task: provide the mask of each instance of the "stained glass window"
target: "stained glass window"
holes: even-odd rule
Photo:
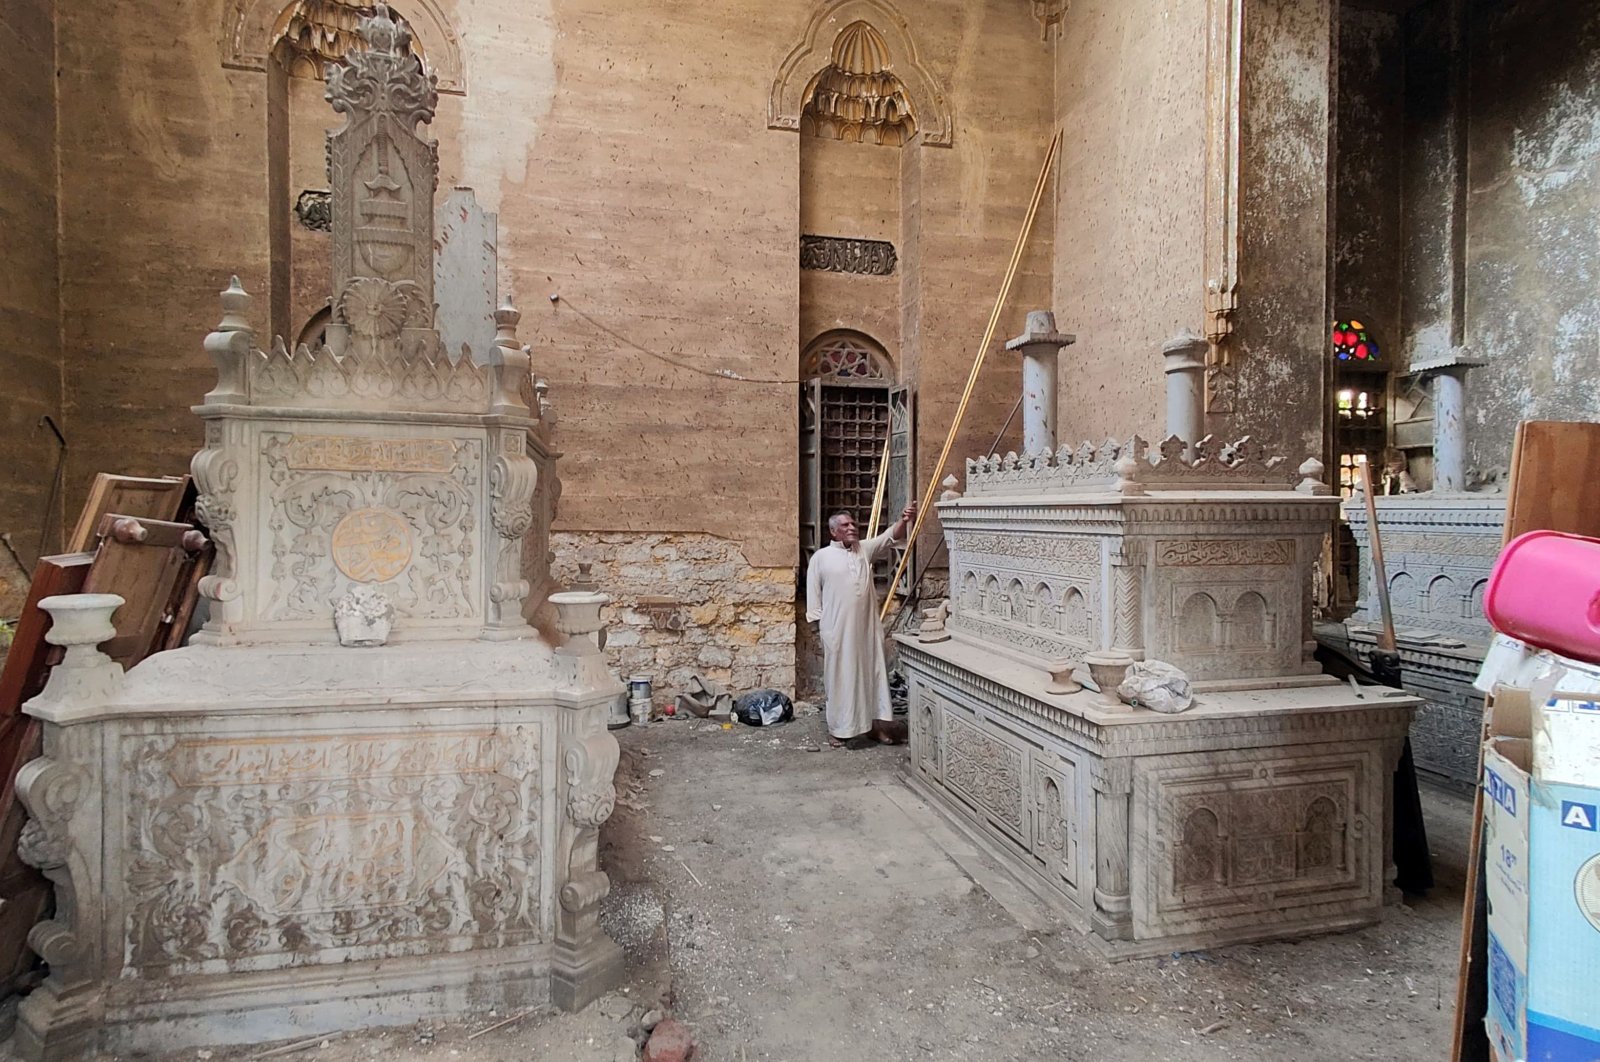
[[[1331,337],[1333,353],[1336,360],[1342,362],[1375,362],[1379,357],[1379,347],[1359,320],[1351,320],[1335,322]]]
[[[823,337],[810,346],[802,362],[801,379],[822,378],[855,381],[887,381],[883,361],[865,338],[853,333],[842,333]]]

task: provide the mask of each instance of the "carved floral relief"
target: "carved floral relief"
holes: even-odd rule
[[[130,965],[187,967],[333,949],[357,949],[366,955],[401,954],[451,936],[534,939],[540,935],[540,796],[542,789],[538,733],[530,727],[509,732],[361,733],[239,741],[198,737],[142,736],[124,738],[119,754],[134,773],[126,815],[126,950]]]
[[[451,463],[448,472],[405,471],[406,464],[383,471],[331,471],[296,466],[296,438],[287,432],[269,432],[262,435],[262,454],[268,473],[263,488],[271,559],[263,613],[268,619],[299,620],[329,613],[330,602],[352,584],[382,584],[399,616],[434,619],[473,616],[476,610],[474,593],[482,443],[476,440],[447,441]]]

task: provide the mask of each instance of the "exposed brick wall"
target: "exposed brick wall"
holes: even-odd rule
[[[673,697],[696,671],[727,686],[734,695],[760,688],[775,688],[793,696],[795,684],[795,574],[790,567],[753,567],[744,560],[739,544],[701,533],[661,534],[557,532],[553,537],[555,580],[567,586],[579,575],[578,563],[589,563],[597,589],[611,596],[606,654],[623,678],[635,673],[651,675],[658,702]]]

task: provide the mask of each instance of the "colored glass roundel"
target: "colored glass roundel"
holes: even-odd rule
[[[1354,320],[1335,322],[1332,332],[1332,348],[1336,360],[1344,362],[1371,362],[1379,359],[1379,348],[1377,343],[1371,338],[1361,322]]]

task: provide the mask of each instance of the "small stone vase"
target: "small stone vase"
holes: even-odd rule
[[[1104,704],[1120,708],[1128,707],[1121,701],[1117,691],[1134,661],[1132,657],[1124,653],[1112,651],[1097,651],[1085,655],[1084,662],[1101,693]]]
[[[606,625],[601,611],[611,601],[607,594],[588,591],[564,591],[550,595],[548,600],[558,611],[557,626],[568,638],[562,650],[579,655],[599,654],[603,643],[601,635]]]

